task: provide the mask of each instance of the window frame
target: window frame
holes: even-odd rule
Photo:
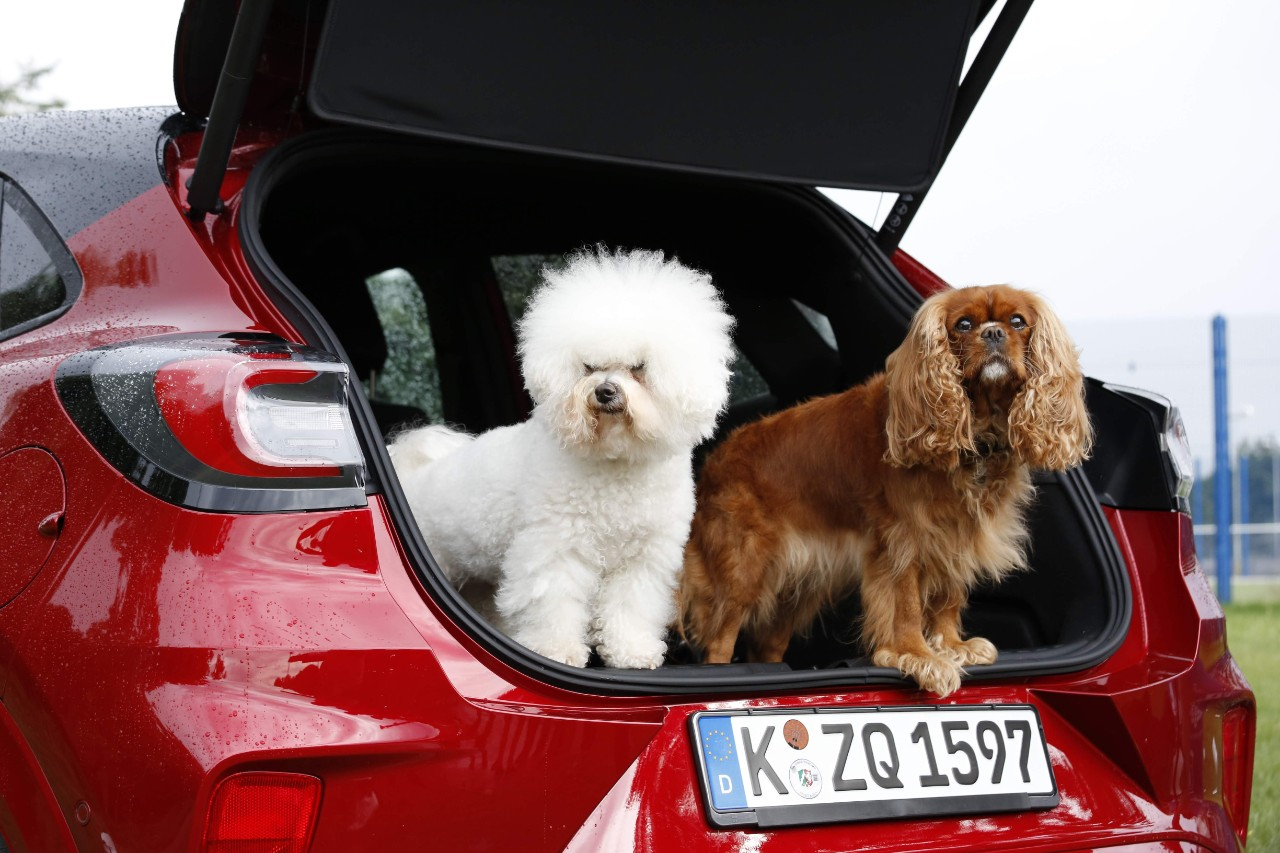
[[[3,226],[5,214],[11,212],[19,217],[49,257],[62,280],[64,287],[63,299],[55,308],[11,326],[0,326],[0,342],[15,338],[51,322],[65,313],[79,298],[83,290],[83,275],[74,256],[48,217],[12,177],[0,171],[0,241],[3,241]],[[0,242],[0,256],[5,251]]]

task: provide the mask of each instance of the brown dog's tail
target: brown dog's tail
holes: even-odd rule
[[[691,584],[691,574],[695,574],[698,578],[705,578],[705,570],[700,551],[691,537],[686,544],[684,552],[684,565],[680,582],[675,590],[676,604],[675,631],[682,642],[699,652],[703,648],[697,641],[698,632],[691,613],[693,606],[693,588]]]

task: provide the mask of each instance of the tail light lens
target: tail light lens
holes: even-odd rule
[[[1162,444],[1169,460],[1173,475],[1173,490],[1180,509],[1185,512],[1189,512],[1189,501],[1194,482],[1194,462],[1184,422],[1179,409],[1170,404],[1166,417],[1165,426],[1162,437]]]
[[[315,827],[322,787],[320,779],[309,775],[277,772],[245,772],[229,776],[219,784],[210,803],[201,850],[205,853],[306,853],[310,846]]]
[[[76,424],[110,463],[139,486],[164,499],[193,508],[233,512],[268,512],[365,506],[363,459],[348,408],[348,371],[335,355],[266,336],[237,335],[205,338],[160,338],[97,349],[68,358],[59,367],[55,380],[61,400]]]

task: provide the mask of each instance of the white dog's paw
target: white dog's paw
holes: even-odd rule
[[[638,640],[634,638],[626,642],[602,642],[597,648],[605,665],[609,667],[631,669],[655,669],[663,663],[667,649],[666,643],[660,639],[652,639]]]
[[[582,668],[586,666],[590,655],[590,649],[585,643],[572,641],[550,641],[538,643],[519,640],[522,644],[539,654],[552,660],[575,667]]]

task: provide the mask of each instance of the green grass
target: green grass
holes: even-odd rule
[[[1280,850],[1280,601],[1260,601],[1226,606],[1228,641],[1231,651],[1255,692],[1258,709],[1257,730],[1248,849],[1252,851]]]

